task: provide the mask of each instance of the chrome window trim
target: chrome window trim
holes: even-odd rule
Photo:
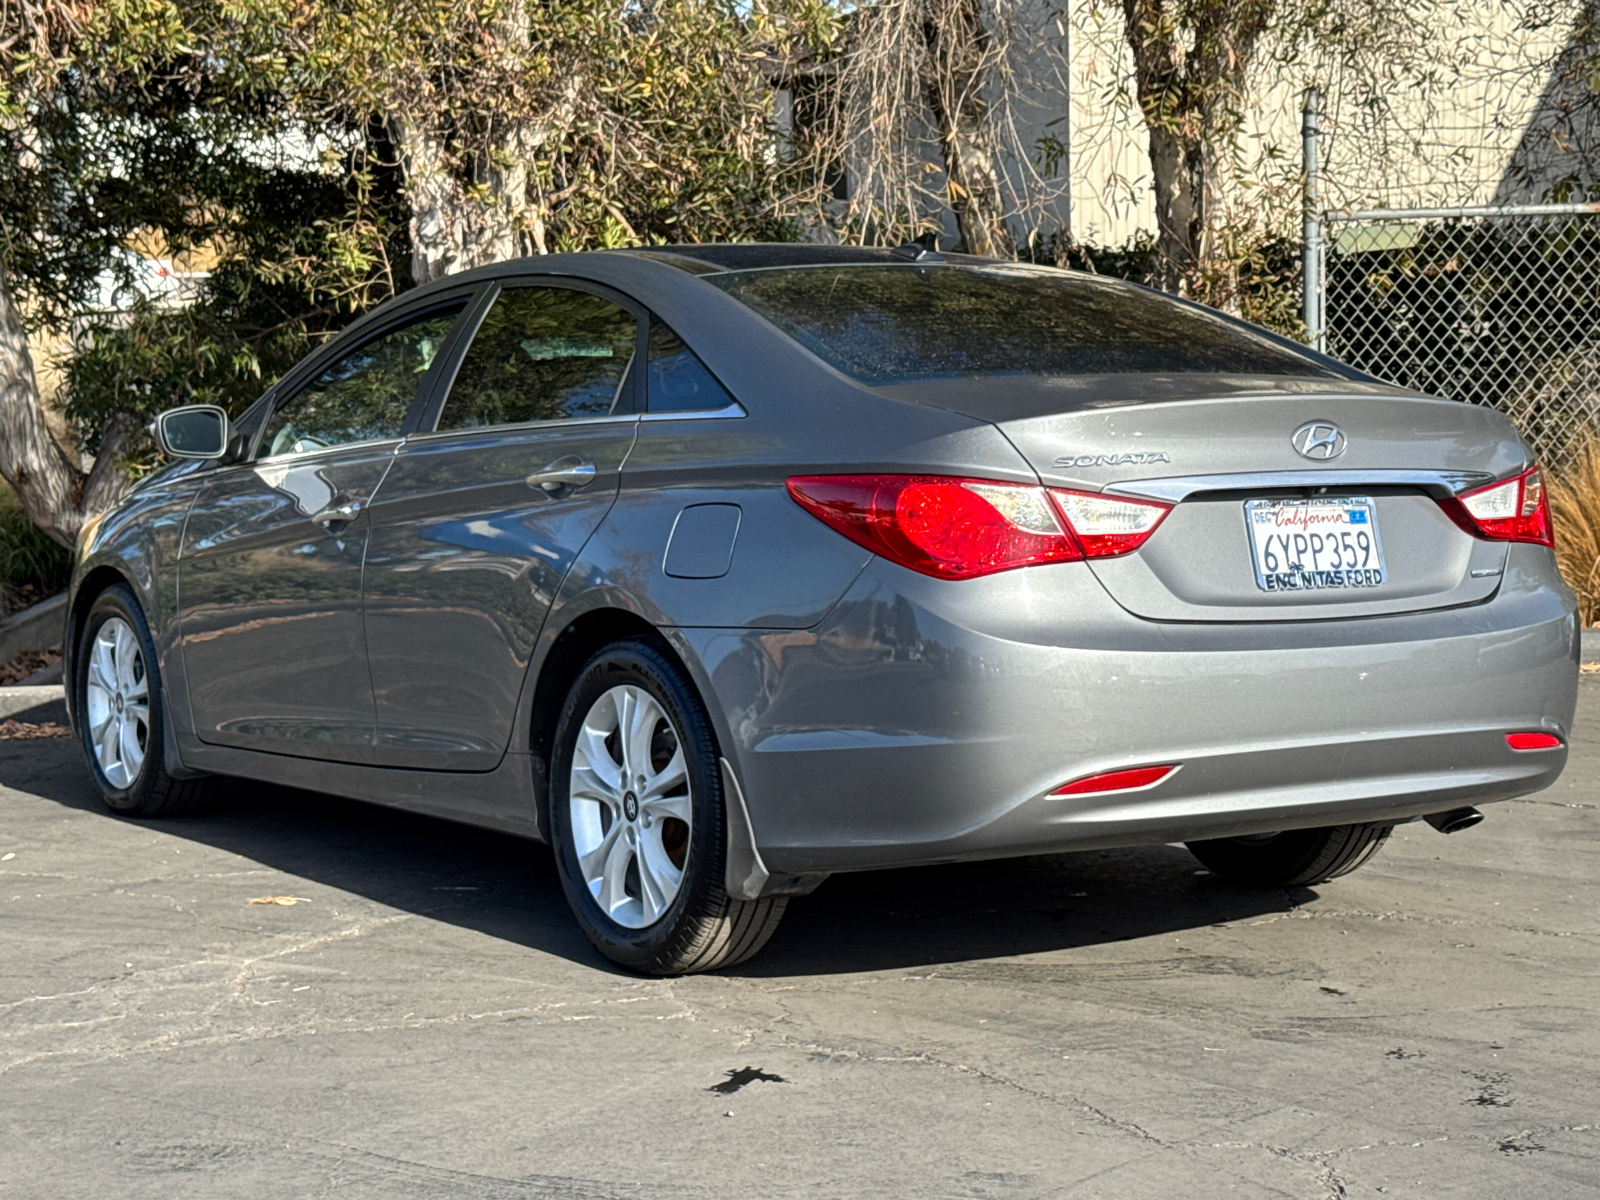
[[[733,419],[746,417],[748,413],[741,404],[735,402],[718,410],[689,410],[670,412],[646,412],[638,416],[641,421],[652,422],[679,420]]]
[[[540,420],[414,432],[403,440],[408,445],[439,439],[515,434],[551,429],[562,429],[583,426],[617,425],[632,424],[641,419],[638,413],[610,413],[585,417],[570,417],[547,420]]]
[[[407,439],[399,434],[385,437],[343,443],[274,456],[259,457],[249,461],[236,464],[245,467],[311,460],[357,449],[370,450],[388,445],[396,449]]]
[[[1177,504],[1196,493],[1280,488],[1291,489],[1379,486],[1416,486],[1439,498],[1454,496],[1493,481],[1494,477],[1484,472],[1379,468],[1363,470],[1359,469],[1256,472],[1117,481],[1104,487],[1104,493],[1126,495]]]

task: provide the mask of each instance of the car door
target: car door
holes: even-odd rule
[[[636,435],[635,393],[643,314],[631,301],[597,286],[570,281],[510,279],[468,319],[477,326],[452,382],[440,381],[422,429],[400,448],[372,512],[365,581],[365,613],[376,713],[379,764],[461,770],[490,770],[505,752],[536,636],[568,568],[616,498],[619,472]]]
[[[361,577],[368,533],[367,509],[392,460],[409,413],[471,296],[465,292],[396,317],[297,386],[292,381],[264,418],[252,460],[217,469],[195,500],[179,557],[179,629],[196,735],[215,744],[357,763],[373,760],[373,705],[361,613]]]

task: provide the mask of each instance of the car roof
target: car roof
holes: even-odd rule
[[[887,264],[916,265],[889,248],[807,243],[709,243],[655,248],[632,248],[609,252],[650,259],[699,275],[724,272],[781,268]],[[944,253],[942,259],[963,264],[984,263],[995,261],[968,255]]]

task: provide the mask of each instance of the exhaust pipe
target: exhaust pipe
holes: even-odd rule
[[[1478,824],[1484,819],[1483,814],[1474,808],[1466,807],[1443,812],[1425,815],[1424,820],[1441,833],[1450,834],[1470,828]]]

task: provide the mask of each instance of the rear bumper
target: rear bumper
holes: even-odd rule
[[[1035,568],[957,584],[932,580],[876,560],[825,620],[809,631],[681,630],[710,683],[726,752],[741,775],[757,843],[770,870],[793,873],[845,870],[1222,836],[1351,822],[1396,819],[1532,793],[1555,781],[1567,751],[1512,752],[1503,737],[1514,730],[1545,730],[1567,739],[1575,706],[1578,639],[1571,601],[1544,549],[1516,546],[1496,597],[1475,606],[1368,620],[1264,624],[1162,624],[1136,619],[1117,607],[1081,563]],[[1055,798],[1047,794],[1069,780],[1126,767],[1172,763],[1181,769],[1148,790]]]

